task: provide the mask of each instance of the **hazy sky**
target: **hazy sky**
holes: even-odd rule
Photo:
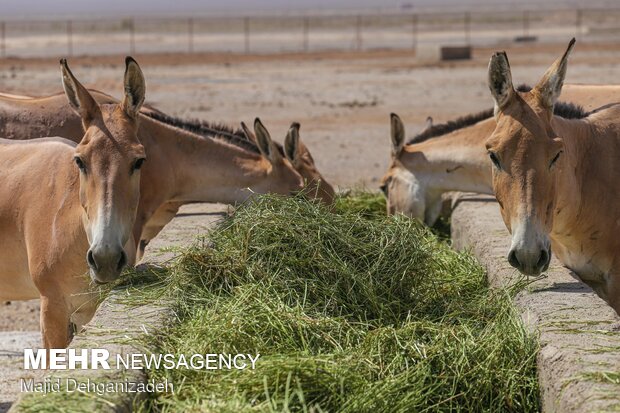
[[[397,0],[247,0],[106,0],[102,1],[82,0],[0,0],[0,11],[1,15],[20,16],[31,14],[39,16],[52,15],[116,15],[124,13],[135,14],[161,14],[222,13],[242,13],[246,11],[279,11],[316,9],[384,7],[397,7],[401,2]]]
[[[0,14],[3,18],[26,17],[39,18],[71,16],[81,16],[86,17],[132,15],[137,17],[141,15],[163,15],[250,14],[254,12],[296,12],[310,10],[315,11],[323,9],[366,9],[370,8],[393,9],[405,4],[412,4],[418,7],[427,7],[431,6],[451,8],[476,7],[491,8],[495,6],[520,8],[527,7],[536,8],[542,5],[559,5],[564,4],[568,6],[580,5],[611,4],[614,0],[547,0],[543,1],[529,0],[369,0],[0,0]]]

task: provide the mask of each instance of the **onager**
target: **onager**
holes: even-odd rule
[[[508,262],[524,274],[537,275],[546,270],[553,250],[564,264],[590,285],[620,314],[620,259],[618,255],[620,240],[617,235],[620,224],[620,194],[613,190],[620,175],[620,105],[612,104],[597,110],[585,118],[568,120],[553,115],[553,108],[561,92],[567,68],[569,54],[575,43],[573,38],[564,54],[549,68],[535,87],[529,92],[519,92],[514,89],[508,58],[504,52],[495,53],[489,62],[488,82],[495,105],[495,129],[485,144],[492,167],[492,183],[505,224],[512,235],[512,244],[508,254]]]
[[[79,327],[91,318],[96,306],[96,295],[91,292],[91,283],[105,283],[115,280],[134,255],[132,233],[140,196],[141,168],[147,156],[138,136],[138,114],[145,96],[145,80],[138,65],[132,58],[127,58],[124,82],[125,96],[120,104],[99,104],[72,74],[65,60],[61,61],[62,83],[71,108],[77,112],[83,125],[82,139],[77,143],[60,138],[46,138],[27,141],[0,140],[0,246],[0,281],[3,286],[0,292],[1,300],[23,300],[41,297],[40,321],[44,348],[66,348],[70,339],[70,318]]]
[[[223,126],[210,127],[173,118],[153,109],[143,110],[139,117],[141,126],[137,133],[145,148],[149,161],[142,172],[140,205],[133,231],[138,260],[143,256],[145,246],[174,216],[181,205],[193,202],[217,202],[233,204],[243,202],[254,195],[268,193],[288,194],[303,190],[305,180],[295,169],[276,144],[260,121],[256,121],[256,127],[260,129],[262,139],[256,143],[248,142],[242,131],[234,131]],[[65,138],[78,142],[82,135],[80,118],[74,115],[66,103],[60,100],[58,95],[38,98],[8,98],[0,95],[0,130],[4,130],[11,139],[28,139],[43,134],[62,133]],[[106,102],[114,99],[100,92],[94,92],[95,98]]]

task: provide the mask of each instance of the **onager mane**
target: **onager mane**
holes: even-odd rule
[[[218,123],[211,123],[196,119],[183,119],[165,114],[160,112],[149,112],[147,113],[142,113],[143,115],[168,125],[173,126],[203,137],[221,140],[233,145],[254,153],[260,154],[259,148],[252,142],[246,139],[243,130],[239,128],[235,129],[227,125]]]
[[[406,144],[414,144],[423,142],[433,138],[439,137],[449,133],[475,124],[479,122],[493,117],[493,108],[476,113],[460,117],[442,124],[434,125],[410,139]],[[592,114],[584,110],[582,106],[567,102],[557,102],[554,106],[554,115],[567,119],[582,119]],[[522,92],[529,92],[532,88],[527,85],[523,84],[517,87],[517,91]]]
[[[155,112],[150,111],[141,114],[150,118],[168,125],[182,129],[202,137],[221,140],[228,143],[253,153],[260,154],[260,150],[253,141],[247,139],[242,129],[238,128],[236,129],[228,125],[221,123],[213,123],[196,119],[184,119],[177,117],[171,116],[159,111]],[[273,141],[282,156],[284,156],[284,150],[282,145],[278,142]]]

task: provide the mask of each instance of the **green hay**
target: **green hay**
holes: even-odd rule
[[[336,203],[334,209],[334,213],[358,214],[365,218],[372,219],[379,219],[385,217],[387,208],[385,197],[379,193],[365,191],[361,189],[347,191],[336,199]],[[451,234],[451,226],[450,217],[440,216],[435,223],[430,229],[435,234],[442,240],[446,241],[450,240]]]
[[[154,370],[149,373],[155,379],[175,382],[175,394],[158,394],[145,409],[165,411],[331,411],[354,412],[389,411],[539,411],[535,359],[538,346],[519,321],[507,293],[489,291],[482,268],[468,255],[454,252],[434,234],[415,221],[399,216],[386,218],[384,203],[375,195],[357,194],[339,198],[333,211],[303,200],[268,196],[242,208],[210,234],[208,243],[205,239],[186,251],[171,271],[164,288],[166,298],[174,301],[181,320],[148,344],[158,353],[261,353],[256,370]]]
[[[197,244],[185,251],[177,262],[169,268],[130,272],[116,288],[126,291],[127,303],[172,302],[179,323],[165,326],[156,335],[144,336],[137,345],[157,353],[191,354],[220,353],[261,353],[255,370],[149,370],[149,379],[174,382],[175,394],[153,394],[133,411],[200,412],[430,412],[538,412],[540,407],[535,361],[538,348],[535,338],[527,332],[513,308],[509,292],[488,289],[482,269],[469,254],[454,252],[440,237],[416,221],[402,216],[386,217],[383,197],[373,194],[358,192],[340,197],[332,211],[301,199],[266,196],[240,209]],[[87,411],[99,410],[106,402],[83,395],[69,398],[66,394],[29,396],[21,411]],[[613,373],[598,379],[616,381]]]

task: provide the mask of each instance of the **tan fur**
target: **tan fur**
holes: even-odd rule
[[[286,157],[297,171],[303,177],[305,184],[304,193],[308,196],[319,200],[327,206],[333,205],[335,198],[335,191],[331,184],[327,182],[317,168],[314,160],[310,152],[299,136],[300,125],[297,123],[292,123],[285,139],[283,151]],[[247,139],[256,143],[256,135],[241,121],[241,125]]]

